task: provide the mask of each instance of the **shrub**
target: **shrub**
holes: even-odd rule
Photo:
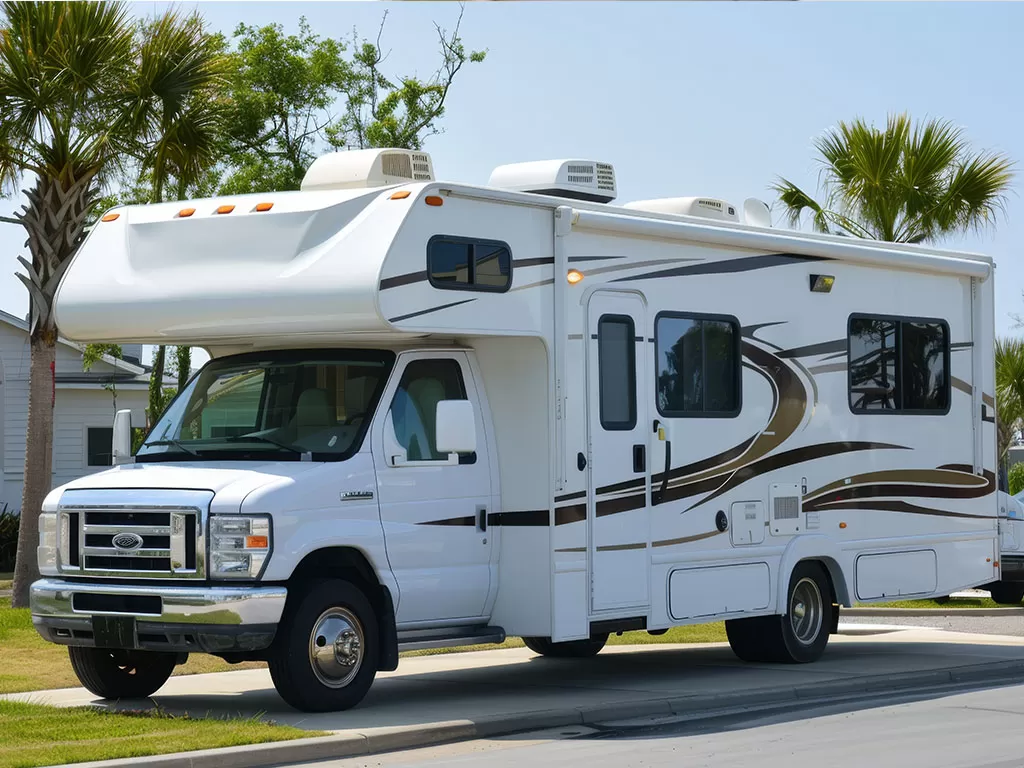
[[[1012,466],[1009,471],[1008,476],[1009,494],[1015,495],[1024,489],[1024,463],[1017,463]]]
[[[20,515],[9,508],[5,502],[0,510],[0,572],[12,572],[14,568],[17,544]]]

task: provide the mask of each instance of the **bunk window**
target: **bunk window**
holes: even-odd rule
[[[600,421],[603,429],[611,431],[628,431],[636,428],[636,401],[635,332],[632,317],[616,315],[604,315],[599,319],[597,336],[598,351]]]
[[[944,414],[949,411],[950,395],[949,360],[950,346],[948,325],[944,321],[857,315],[850,317],[848,338],[849,400],[851,409],[858,413]]]
[[[731,317],[676,313],[660,313],[655,320],[656,362],[656,394],[659,413],[666,417],[736,417],[741,407],[741,374],[742,370],[739,322]]]
[[[439,289],[503,292],[508,290],[511,284],[512,258],[508,245],[500,242],[448,236],[435,236],[427,243],[427,270],[430,283]]]

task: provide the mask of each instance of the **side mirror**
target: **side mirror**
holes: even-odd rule
[[[473,404],[468,400],[446,400],[436,403],[436,447],[439,452],[450,454],[472,454],[477,448],[477,441],[475,415]]]
[[[131,454],[132,437],[131,416],[131,410],[124,409],[116,412],[113,423],[112,438],[112,464],[116,466],[132,462],[133,458]]]

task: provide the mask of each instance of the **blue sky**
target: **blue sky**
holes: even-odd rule
[[[813,189],[817,178],[812,139],[837,121],[858,116],[883,122],[888,111],[907,110],[915,117],[942,116],[963,127],[975,147],[1000,150],[1024,162],[1024,100],[1022,96],[1024,3],[803,3],[527,2],[523,3],[468,3],[461,28],[468,47],[490,49],[485,62],[466,67],[453,87],[442,133],[426,142],[438,176],[454,181],[485,183],[492,169],[501,163],[576,156],[615,164],[621,201],[664,196],[711,195],[739,203],[751,195],[773,202],[767,187],[779,173]],[[198,5],[214,27],[230,32],[239,20],[256,25],[279,20],[291,31],[302,14],[320,35],[374,34],[385,10],[389,13],[384,38],[389,72],[430,74],[437,62],[433,20],[450,27],[460,11],[455,3],[209,2]],[[1024,313],[1024,166],[996,230],[944,243],[948,247],[988,253],[997,260],[997,331],[1015,332],[1011,313]],[[14,225],[0,225],[0,250],[8,268],[0,270],[0,307],[22,317],[27,310],[27,293],[13,274],[24,237]],[[144,14],[162,5],[139,3],[136,10]],[[13,200],[0,201],[3,214],[13,208]]]

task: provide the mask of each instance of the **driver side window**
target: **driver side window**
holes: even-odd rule
[[[467,400],[465,385],[459,363],[452,359],[424,359],[410,362],[405,369],[391,405],[391,416],[397,440],[405,450],[409,461],[444,461],[448,456],[437,451],[436,444],[436,415],[437,403],[443,400]],[[460,464],[470,464],[476,462],[475,454],[460,455]]]

